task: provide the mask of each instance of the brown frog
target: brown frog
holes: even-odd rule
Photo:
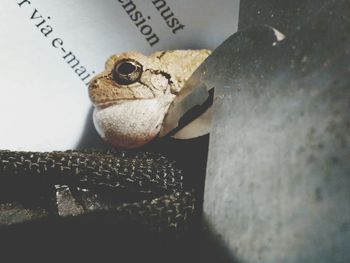
[[[183,86],[186,81],[200,64],[209,56],[210,50],[177,50],[158,52],[146,56],[138,52],[127,52],[114,55],[107,60],[105,70],[91,81],[89,88],[89,95],[91,100],[95,107],[93,118],[96,129],[102,138],[113,145],[120,148],[135,148],[143,145],[155,138],[159,132],[165,115],[171,103]]]

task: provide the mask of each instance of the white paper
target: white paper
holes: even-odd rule
[[[0,11],[0,30],[1,34],[0,49],[0,88],[1,92],[0,115],[1,122],[0,137],[0,149],[42,151],[71,149],[76,147],[83,134],[91,104],[88,98],[87,85],[94,74],[102,71],[107,58],[114,53],[135,50],[148,54],[154,51],[169,49],[200,48],[214,48],[227,37],[232,34],[237,26],[238,0],[211,1],[207,0],[169,0],[165,1],[119,0],[73,0],[2,0]],[[79,63],[73,59],[73,54]],[[167,21],[162,16],[162,11]]]

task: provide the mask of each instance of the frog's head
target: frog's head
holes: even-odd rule
[[[114,55],[107,60],[104,72],[95,77],[91,82],[89,89],[89,95],[94,105],[100,107],[104,107],[117,102],[129,100],[146,99],[154,99],[167,93],[171,93],[171,89],[174,84],[174,80],[171,79],[171,75],[163,69],[160,60],[155,57],[149,57],[137,52],[126,52],[120,54]]]
[[[196,58],[192,55],[192,59],[186,58],[190,51],[172,51],[171,53],[163,52],[156,52],[150,56],[146,56],[138,52],[127,52],[115,55],[109,58],[106,63],[105,70],[90,82],[89,91],[90,98],[95,107],[94,116],[94,123],[97,130],[103,139],[117,147],[126,148],[135,148],[143,145],[156,137],[160,130],[165,115],[171,103],[182,86],[185,81],[205,58],[208,54],[208,51],[203,57]],[[184,61],[192,62],[185,67]],[[178,60],[180,54],[183,60]]]

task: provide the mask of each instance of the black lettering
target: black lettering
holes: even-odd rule
[[[175,18],[175,16],[170,7],[168,6],[166,1],[164,0],[153,0],[152,2],[155,7],[160,13],[160,14],[163,18],[169,28],[172,28],[172,33],[175,34],[176,34],[178,30],[183,29],[185,26],[180,23],[179,19]]]
[[[91,71],[93,72],[90,74],[88,72],[87,77],[86,75],[83,79],[82,77],[82,81],[84,81],[91,76],[91,74],[95,74],[95,71]]]
[[[142,26],[140,30],[143,35],[148,35],[152,33],[152,29],[149,25],[146,25]]]
[[[36,15],[38,12],[37,8],[36,10],[35,8],[34,11],[30,19],[33,20],[34,18],[34,20],[39,18],[43,18],[42,15],[38,14],[41,15],[36,17]]]
[[[46,28],[42,28],[41,31],[45,36],[46,38],[51,32],[52,34],[53,30],[51,26],[49,25],[47,25]]]
[[[52,46],[56,48],[58,48],[58,47],[63,45],[63,40],[59,38],[57,38],[52,41]],[[58,45],[55,44],[58,43]]]
[[[169,19],[170,17],[174,16],[173,12],[171,12],[170,11],[170,7],[168,7],[161,12],[161,16],[163,17],[165,21]],[[167,16],[165,16],[167,12],[170,12]]]
[[[138,27],[145,22],[147,21],[143,18],[142,20],[137,23],[134,24]]]
[[[172,28],[179,24],[180,23],[178,19],[177,18],[173,18],[167,21],[166,22],[168,26],[168,27]]]
[[[86,73],[87,70],[86,69],[84,66],[80,66],[80,68],[76,69],[75,72],[80,78],[84,73]]]
[[[159,39],[157,35],[155,34],[153,34],[153,35],[147,38],[146,39],[150,45],[151,47],[160,41],[159,40]]]
[[[153,0],[152,2],[157,9],[158,10],[159,10],[165,7],[166,5],[166,1],[164,0]],[[158,3],[159,3],[161,4],[157,6]]]
[[[127,1],[123,0],[119,0],[117,1],[123,4],[121,5],[134,23],[137,28],[139,28],[141,34],[145,36],[147,36],[146,39],[148,43],[152,46],[159,42],[159,37],[155,34],[153,32],[152,26],[146,23],[148,18],[149,21],[152,18],[149,16],[144,16],[143,13],[137,10],[137,7],[133,0],[129,0],[126,4],[125,2]],[[165,6],[166,2],[165,1],[161,2],[158,1],[160,0],[153,0],[153,3],[159,7],[164,4]],[[171,13],[171,16],[173,16],[173,13]]]
[[[44,19],[43,20],[35,26],[39,27],[38,28],[47,21]]]
[[[176,34],[176,31],[180,30],[178,29],[182,29],[186,26],[181,24],[180,25],[172,30],[173,33]]]
[[[136,10],[136,5],[131,1],[130,0],[127,4],[123,5],[123,7],[128,14],[129,14],[135,10]],[[127,9],[129,5],[130,6],[132,7],[128,9]]]
[[[31,3],[31,2],[27,0],[25,0],[17,4],[21,7],[24,3],[32,4]]]
[[[63,57],[69,65],[71,65],[72,68],[74,68],[79,65],[80,62],[72,52],[70,52]],[[70,57],[70,61],[69,59]]]
[[[133,21],[137,21],[138,19],[143,18],[143,16],[141,12],[140,11],[136,11],[136,12],[130,15],[130,19]]]
[[[86,86],[90,84],[85,82],[90,76],[96,72],[87,73],[86,67],[80,65],[80,62],[72,52],[66,53],[66,51],[63,47],[63,40],[60,38],[54,38],[51,43],[54,48],[59,48],[65,54],[63,58],[67,64],[71,66],[71,67],[84,83]],[[53,28],[49,25],[45,24],[50,18],[44,19],[42,15],[38,11],[35,7],[34,10],[30,17],[30,20],[35,20],[34,24],[46,38],[53,32]],[[20,7],[26,3],[31,5],[31,1],[25,0],[17,3],[19,7]],[[147,28],[143,28],[143,31],[146,32]],[[123,0],[119,0],[119,2],[123,3]],[[129,4],[125,6],[129,7]]]

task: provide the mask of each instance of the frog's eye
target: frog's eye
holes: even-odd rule
[[[143,69],[141,64],[134,60],[129,59],[125,59],[117,62],[114,67],[112,73],[113,80],[117,83],[121,85],[128,85],[137,82],[140,78],[142,74]]]

